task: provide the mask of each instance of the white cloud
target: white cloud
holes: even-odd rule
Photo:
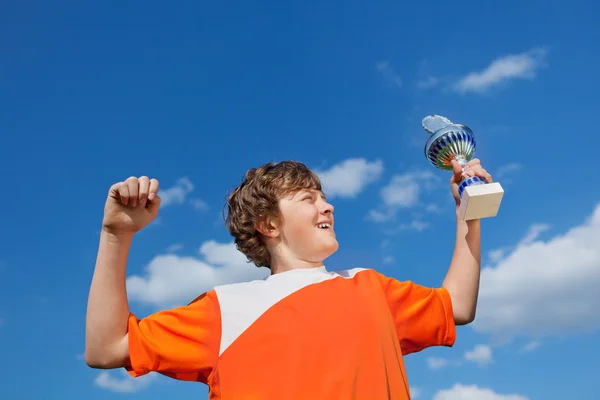
[[[98,374],[94,381],[95,385],[99,387],[113,392],[130,393],[138,392],[148,386],[156,377],[156,375],[152,373],[136,378],[131,377],[125,370],[121,370],[120,373],[121,377],[119,378],[112,376],[115,375],[107,371],[103,371]]]
[[[414,171],[393,176],[388,184],[381,189],[380,194],[382,201],[382,205],[377,209],[370,210],[367,216],[368,219],[374,222],[387,222],[393,220],[398,210],[413,208],[420,204],[420,197],[423,191],[428,191],[432,190],[436,187],[435,183],[439,182],[437,176],[431,171]],[[415,221],[409,226],[403,224],[402,228],[411,228],[421,230],[428,226],[419,221]]]
[[[393,176],[390,183],[381,190],[381,196],[385,205],[389,207],[409,208],[419,204],[419,197],[424,190],[431,190],[435,188],[434,183],[438,183],[438,177],[431,171],[415,171]]]
[[[394,258],[391,256],[387,256],[383,258],[383,263],[386,264],[392,264],[394,262]]]
[[[389,62],[384,60],[376,64],[376,68],[384,77],[392,82],[398,87],[402,87],[403,83],[400,77],[394,70],[391,66]]]
[[[365,187],[379,179],[383,171],[383,163],[380,159],[370,162],[363,158],[352,158],[339,163],[326,170],[314,170],[322,182],[324,191],[329,198],[339,197],[346,198],[354,198],[365,189]]]
[[[460,79],[455,86],[456,90],[463,93],[470,92],[486,92],[490,87],[498,85],[505,81],[517,79],[535,79],[537,70],[545,65],[545,59],[548,52],[542,48],[535,48],[531,50],[520,54],[503,56],[495,60],[486,68],[482,71],[478,72],[473,72]]]
[[[476,385],[470,385],[456,384],[449,389],[440,390],[433,395],[433,400],[529,400],[529,398],[518,394],[499,394],[488,388],[483,388]]]
[[[158,194],[161,199],[161,208],[174,204],[183,204],[185,200],[187,195],[193,191],[194,186],[190,180],[186,177],[182,177],[172,186],[168,188],[164,189],[160,189]]]
[[[467,361],[471,361],[481,366],[487,365],[492,363],[492,350],[490,346],[484,345],[476,345],[474,349],[465,353],[464,357]]]
[[[199,250],[201,258],[191,257],[181,257],[175,254],[159,255],[152,259],[146,267],[143,275],[132,275],[127,278],[127,289],[130,300],[153,305],[160,308],[186,304],[201,294],[218,285],[265,278],[271,272],[266,268],[258,268],[252,263],[248,263],[244,255],[236,249],[234,243],[218,243],[214,241],[208,241],[203,243]]]
[[[584,223],[546,241],[534,240],[546,225],[534,225],[512,252],[506,255],[494,266],[488,266],[482,269],[479,302],[476,319],[471,326],[478,332],[491,334],[501,340],[507,340],[518,335],[530,335],[537,338],[546,335],[560,335],[571,332],[593,331],[600,328],[600,316],[595,305],[600,303],[600,260],[600,203],[591,216]]]

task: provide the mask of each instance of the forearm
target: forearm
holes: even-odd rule
[[[455,323],[459,325],[463,325],[472,322],[475,317],[480,278],[481,245],[480,244],[480,220],[463,221],[457,214],[456,242],[453,255],[448,272],[443,283],[443,287],[447,289],[452,299],[453,310]]]
[[[126,265],[133,235],[116,235],[102,230],[96,264],[89,293],[86,321],[86,361],[90,366],[111,368],[122,365],[125,352],[122,349],[127,332],[127,327],[129,312],[126,290]]]

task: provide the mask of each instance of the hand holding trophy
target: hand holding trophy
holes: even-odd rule
[[[455,160],[463,167],[474,157],[476,146],[474,135],[470,128],[464,125],[454,124],[446,118],[438,115],[430,115],[423,119],[422,126],[431,135],[425,144],[425,156],[437,169],[453,171],[452,161]],[[504,192],[502,187],[498,182],[488,183],[483,178],[476,176],[463,178],[458,187],[458,192],[460,197],[459,216],[464,220],[469,220],[493,217],[497,215]]]

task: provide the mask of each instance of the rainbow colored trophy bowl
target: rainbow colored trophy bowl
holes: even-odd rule
[[[453,171],[452,160],[456,160],[461,166],[465,166],[475,155],[476,143],[472,130],[467,126],[453,123],[446,118],[438,115],[430,115],[423,119],[422,126],[431,135],[425,145],[425,157],[437,168],[442,170]],[[489,183],[479,177],[475,176],[463,179],[458,186],[458,191],[460,198],[459,216],[464,220],[469,220],[493,217],[497,215],[504,192],[502,187],[498,182]]]

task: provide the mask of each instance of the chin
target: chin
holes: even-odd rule
[[[322,249],[323,259],[327,258],[334,254],[339,248],[339,244],[337,240],[333,239],[331,243],[327,243]]]

